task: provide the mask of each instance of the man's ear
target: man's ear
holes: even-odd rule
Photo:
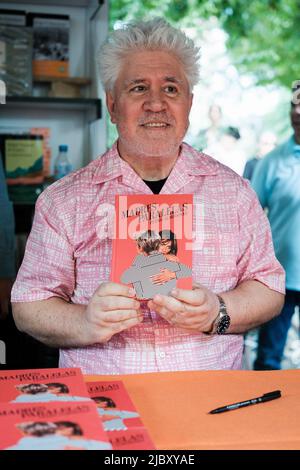
[[[109,114],[110,114],[111,121],[114,125],[116,123],[115,112],[115,101],[113,95],[111,91],[107,91],[109,92],[106,92],[106,103]]]

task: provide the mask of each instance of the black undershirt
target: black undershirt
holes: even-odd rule
[[[155,181],[153,181],[143,180],[151,190],[154,194],[159,194],[167,179],[167,178]]]

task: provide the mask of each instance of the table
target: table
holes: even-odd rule
[[[218,449],[300,449],[300,370],[262,371],[205,371],[152,373],[117,376],[86,376],[86,380],[122,380],[126,387],[137,409],[157,448],[161,450]],[[228,404],[249,399],[277,389],[282,391],[282,397],[275,400],[215,415],[207,414],[210,410]]]

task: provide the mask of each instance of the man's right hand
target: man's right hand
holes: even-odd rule
[[[104,343],[110,340],[112,336],[122,331],[137,325],[143,321],[143,315],[140,310],[140,302],[135,299],[135,293],[133,289],[125,285],[109,282],[104,282],[97,288],[90,301],[86,309],[85,316],[86,324],[87,340],[90,344],[99,343]]]

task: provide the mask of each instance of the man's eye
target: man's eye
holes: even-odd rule
[[[138,85],[136,86],[131,89],[130,88],[130,92],[142,92],[146,90],[146,87],[143,85]]]
[[[169,85],[165,87],[165,89],[166,93],[171,94],[176,94],[178,91],[176,87],[172,85]]]

